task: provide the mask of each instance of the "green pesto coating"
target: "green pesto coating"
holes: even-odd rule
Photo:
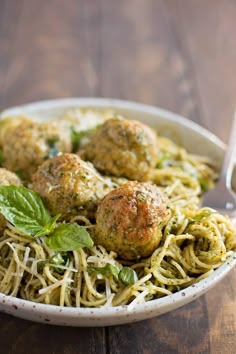
[[[87,163],[74,154],[65,153],[53,158],[49,159],[42,164],[32,178],[32,189],[39,193],[52,215],[61,214],[63,219],[68,219],[74,215],[81,215],[92,216],[101,198],[103,198],[105,193],[107,193],[104,183],[103,179],[96,171],[91,164]]]
[[[140,122],[132,120],[127,120],[118,118],[108,120],[96,130],[90,139],[89,143],[83,147],[79,153],[82,158],[91,161],[97,169],[106,174],[121,177],[125,177],[130,179],[143,181],[148,179],[149,169],[155,167],[158,160],[158,153],[157,138],[155,133],[152,129]]]
[[[58,121],[44,122],[37,122],[25,117],[21,117],[11,118],[13,119],[8,118],[4,121],[0,123],[2,126],[2,132],[0,135],[0,142],[3,155],[3,166],[8,169],[21,175],[24,180],[30,181],[32,175],[36,170],[39,165],[43,163],[45,159],[47,159],[50,154],[52,147],[59,152],[70,152],[72,148],[70,133],[69,128],[64,125],[64,123]]]
[[[109,251],[114,251],[122,258],[130,260],[148,257],[159,245],[162,235],[163,228],[169,220],[170,214],[170,209],[168,208],[166,199],[155,185],[149,183],[130,181],[106,195],[99,207],[96,214],[96,218],[95,243],[103,246]]]

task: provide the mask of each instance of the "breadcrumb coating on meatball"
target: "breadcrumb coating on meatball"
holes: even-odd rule
[[[38,192],[41,196],[52,215],[61,214],[63,219],[67,219],[74,215],[93,215],[100,200],[110,191],[109,187],[97,171],[93,167],[91,164],[87,163],[74,154],[65,153],[44,162],[33,176],[32,181],[32,189]]]
[[[19,172],[23,179],[30,180],[32,175],[36,170],[38,166],[44,162],[44,160],[50,157],[52,150],[60,152],[70,152],[72,149],[71,138],[69,129],[65,129],[65,125],[56,121],[52,122],[39,122],[33,121],[26,117],[17,117],[10,119],[6,119],[5,124],[3,121],[3,130],[0,136],[3,156],[3,166],[12,171]]]
[[[19,177],[14,173],[4,168],[0,168],[0,185],[1,185],[5,186],[12,185],[18,186],[22,184],[22,183]]]
[[[168,207],[166,198],[156,186],[148,183],[143,183],[132,181],[125,184],[106,195],[98,209],[96,215],[95,243],[103,246],[109,251],[114,251],[122,258],[131,260],[149,256],[158,246],[161,240],[163,227],[167,224],[170,216],[170,210]]]
[[[89,143],[84,146],[79,153],[82,158],[91,161],[98,170],[106,174],[121,177],[126,177],[132,180],[138,180],[142,181],[148,179],[148,171],[155,166],[158,160],[158,153],[157,138],[155,132],[150,128],[141,122],[119,118],[115,118],[108,120],[96,130],[90,138]]]

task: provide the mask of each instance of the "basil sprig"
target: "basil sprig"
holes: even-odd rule
[[[119,280],[126,285],[133,285],[138,279],[136,272],[131,268],[129,267],[123,267],[120,271],[120,269],[112,265],[109,264],[103,267],[89,267],[87,268],[88,272],[100,274],[104,276],[114,276],[114,277],[117,281]]]
[[[131,285],[137,282],[138,278],[136,272],[131,268],[127,267],[123,267],[119,273],[119,278],[123,283],[127,285]]]
[[[84,247],[93,247],[93,242],[89,234],[85,228],[75,223],[69,224],[63,224],[57,225],[56,223],[60,216],[59,214],[52,218],[43,203],[39,195],[33,191],[23,186],[0,186],[0,213],[20,231],[31,237],[38,237],[47,236],[46,241],[47,246],[53,250],[58,251],[72,251]]]
[[[69,257],[67,253],[59,252],[58,252],[51,257],[44,260],[39,261],[38,264],[39,266],[43,266],[47,264],[54,265],[58,266],[56,265],[68,266],[69,262]]]
[[[103,275],[108,277],[112,275],[118,282],[119,278],[119,269],[116,267],[110,264],[105,265],[107,266],[101,267],[87,267],[87,271],[90,273],[95,273]]]
[[[58,215],[52,219],[48,211],[44,206],[42,201],[39,195],[31,190],[26,188],[22,186],[0,186],[0,211],[8,221],[14,225],[17,229],[23,232],[28,235],[37,237],[38,236],[42,236],[50,233],[54,230],[56,221],[61,215]]]
[[[69,266],[70,259],[69,255],[65,252],[59,252],[57,253],[51,257],[44,260],[39,261],[37,264],[39,269],[42,269],[45,265],[49,264],[47,265],[53,266],[55,271],[60,274],[64,274],[65,269]]]
[[[79,248],[88,247],[93,247],[93,242],[85,228],[75,223],[69,224],[60,224],[50,236],[46,239],[46,243],[48,247],[56,251],[71,251],[75,250]]]

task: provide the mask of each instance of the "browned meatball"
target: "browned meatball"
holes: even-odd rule
[[[149,169],[155,166],[158,160],[158,154],[157,139],[156,135],[152,129],[138,121],[128,120],[117,118],[108,120],[96,130],[90,139],[89,143],[84,146],[79,153],[81,157],[93,162],[96,168],[104,173],[116,176],[122,176],[134,180],[147,180]]]
[[[162,236],[162,230],[168,221],[170,214],[170,209],[168,208],[166,199],[157,187],[148,183],[128,182],[106,195],[99,207],[96,214],[96,219],[95,242],[103,246],[109,251],[115,251],[122,258],[130,260],[149,256],[158,246]]]
[[[32,181],[32,189],[38,192],[41,196],[52,215],[62,214],[62,218],[67,219],[74,215],[80,214],[87,215],[93,213],[100,199],[104,197],[105,192],[105,183],[102,178],[93,167],[92,165],[80,159],[77,155],[66,153],[50,159],[44,162],[33,176]],[[110,190],[108,186],[107,194]]]
[[[19,186],[17,185],[21,185],[21,182],[17,175],[9,171],[4,168],[0,168],[0,185],[5,186],[14,185]],[[3,215],[0,214],[0,231],[2,231],[5,229],[6,225],[6,221]]]
[[[6,186],[11,185],[13,185],[17,186],[22,184],[18,176],[14,173],[5,169],[6,168],[0,168],[0,185]]]
[[[52,154],[56,154],[58,152],[70,152],[72,148],[70,132],[69,127],[65,128],[64,122],[39,122],[33,121],[26,117],[15,117],[17,118],[7,119],[0,124],[3,126],[3,134],[0,135],[3,155],[3,166],[10,170],[19,172],[24,180],[30,180],[32,175],[40,164]]]
[[[28,123],[30,120],[28,117],[24,116],[18,116],[15,118],[9,117],[1,119],[0,120],[0,146],[2,147],[5,140],[5,138],[4,137],[6,132],[9,128],[9,127],[13,128],[14,125],[15,129],[21,124],[23,125]]]

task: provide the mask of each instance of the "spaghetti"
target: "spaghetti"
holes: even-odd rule
[[[143,302],[169,295],[187,287],[210,275],[217,268],[226,261],[236,247],[236,235],[235,230],[229,218],[221,215],[209,208],[200,208],[202,192],[207,188],[211,187],[216,176],[208,159],[190,154],[166,138],[159,137],[159,146],[162,156],[156,169],[152,170],[150,181],[159,186],[170,202],[171,216],[163,231],[163,236],[160,244],[150,257],[136,261],[130,261],[119,259],[114,251],[109,252],[100,245],[69,252],[55,252],[47,247],[43,237],[33,239],[27,236],[8,223],[0,238],[0,291],[5,294],[40,303],[51,304],[62,306],[89,307],[101,307],[127,305],[131,307]],[[125,265],[130,267],[137,272],[138,279],[133,285],[126,285],[118,280],[111,274],[106,275],[89,271],[92,267],[100,268],[111,265],[121,270]],[[94,222],[83,216],[78,216],[69,220],[84,226],[93,237]]]

